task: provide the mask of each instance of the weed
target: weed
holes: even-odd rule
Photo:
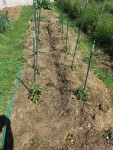
[[[37,139],[30,139],[30,145],[33,147],[38,145],[39,144],[39,140]]]
[[[76,69],[76,65],[74,64],[70,66],[70,69],[73,71],[77,70]]]
[[[65,55],[71,55],[72,54],[71,47],[71,46],[68,47],[64,49],[66,49],[65,53],[67,54]]]
[[[87,99],[89,92],[88,88],[87,87],[84,91],[84,88],[80,88],[76,90],[75,93],[78,99],[78,100],[85,101]]]
[[[29,99],[34,102],[37,103],[40,99],[40,97],[43,91],[43,88],[38,84],[34,84],[32,89],[30,91],[28,98]]]
[[[40,75],[40,70],[37,68],[35,71],[35,73]]]
[[[103,137],[106,141],[107,140],[111,138],[111,132],[108,128],[108,130],[105,130],[103,133]]]
[[[74,136],[72,134],[68,134],[66,140],[67,141],[72,144],[73,144],[74,140]]]

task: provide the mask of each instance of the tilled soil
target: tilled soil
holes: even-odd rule
[[[70,67],[72,59],[72,55],[65,55],[65,40],[62,40],[61,35],[61,26],[58,19],[57,15],[51,11],[43,10],[42,14],[47,16],[41,21],[40,46],[38,56],[38,65],[40,69],[40,75],[37,75],[37,83],[41,85],[44,89],[40,100],[38,104],[31,102],[28,98],[29,91],[32,87],[33,79],[33,68],[34,60],[33,55],[32,24],[29,29],[24,43],[24,53],[25,65],[21,73],[21,78],[18,90],[11,117],[11,124],[14,141],[14,150],[112,150],[113,148],[112,144],[113,144],[112,134],[113,130],[113,120],[112,113],[113,115],[112,102],[111,104],[112,99],[111,92],[100,79],[98,79],[91,71],[89,76],[88,85],[90,89],[90,94],[85,102],[79,101],[74,93],[75,89],[83,85],[86,73],[87,67],[82,61],[82,55],[78,49],[75,60],[76,67],[76,71],[71,71]],[[72,53],[74,49],[75,43],[74,31],[70,29],[69,36],[69,44],[71,45]],[[109,130],[111,134],[109,140],[105,140],[103,137],[104,130]],[[66,140],[69,135],[73,136],[71,140]],[[66,27],[64,27],[64,33],[66,33]]]

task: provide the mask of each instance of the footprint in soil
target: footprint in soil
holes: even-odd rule
[[[13,142],[14,144],[13,136],[11,128],[11,123],[9,119],[9,117],[8,119],[5,115],[1,115],[0,118],[0,132],[3,132],[3,129],[6,125],[6,132],[4,142],[4,147],[1,149],[0,150],[4,149],[5,150],[13,150]]]

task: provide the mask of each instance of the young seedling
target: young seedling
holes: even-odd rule
[[[87,87],[84,91],[84,88],[80,88],[76,90],[75,93],[77,96],[78,100],[85,101],[87,99],[89,92],[87,91],[89,91]]]
[[[67,47],[65,52],[67,56],[68,55],[71,55],[71,46],[70,46],[68,47]]]
[[[109,130],[103,132],[103,137],[105,140],[109,140],[111,135],[111,134]]]
[[[73,144],[74,140],[74,136],[72,134],[68,134],[66,140],[67,141],[72,144]]]
[[[40,75],[40,70],[37,68],[35,71],[35,73]]]
[[[33,147],[38,145],[39,144],[39,140],[37,139],[30,139],[30,145]]]
[[[75,66],[74,64],[70,66],[70,69],[73,71],[77,70],[76,69],[76,64]]]
[[[41,95],[43,91],[43,88],[38,84],[34,84],[32,89],[30,91],[28,98],[29,99],[34,102],[37,103],[40,99]]]

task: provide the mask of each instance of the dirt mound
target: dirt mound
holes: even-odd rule
[[[14,20],[18,19],[18,18],[20,15],[22,8],[20,7],[12,7],[10,8],[4,8],[3,11],[8,11],[9,16]]]
[[[20,83],[11,118],[12,126],[12,130],[14,138],[14,150],[92,150],[112,150],[112,133],[110,139],[106,141],[103,137],[104,130],[110,130],[111,134],[113,131],[113,119],[112,115],[113,113],[111,101],[112,100],[111,93],[106,87],[102,81],[100,80],[91,72],[89,76],[88,84],[90,89],[90,93],[88,97],[87,101],[83,102],[77,100],[77,98],[74,94],[74,90],[83,85],[86,73],[87,66],[83,64],[82,59],[82,54],[78,51],[76,55],[75,63],[77,68],[76,71],[71,71],[69,68],[71,64],[72,59],[71,55],[67,56],[65,53],[65,39],[64,42],[61,38],[61,26],[55,13],[45,10],[42,11],[42,13],[47,16],[41,21],[40,50],[38,58],[38,65],[40,69],[40,74],[37,78],[37,83],[41,84],[44,90],[44,91],[38,104],[37,105],[28,100],[28,93],[32,86],[33,76],[33,68],[34,58],[33,60],[32,26],[30,27],[26,36],[24,47],[24,57],[26,64],[21,73],[21,79]],[[69,42],[73,51],[75,44],[75,39],[73,36],[73,31],[70,30],[69,37]],[[64,28],[65,32],[67,30]]]

